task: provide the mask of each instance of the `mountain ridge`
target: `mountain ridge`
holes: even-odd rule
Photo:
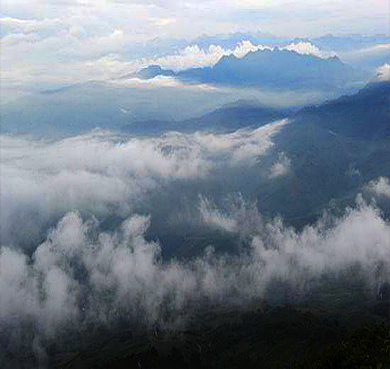
[[[247,53],[244,57],[239,58],[232,54],[222,56],[214,66],[192,68],[176,72],[171,69],[164,69],[157,65],[151,65],[136,72],[122,77],[129,78],[151,79],[161,75],[174,77],[186,83],[204,83],[237,87],[256,87],[290,89],[315,88],[323,90],[330,88],[342,88],[362,77],[364,73],[356,70],[344,63],[336,56],[325,58],[310,54],[301,54],[291,50],[280,49],[276,47],[272,50],[268,49],[259,50]]]
[[[309,106],[302,109],[297,113],[296,118],[299,121],[310,119],[314,119],[319,125],[332,131],[350,138],[361,139],[377,139],[390,138],[390,81],[376,81],[368,84],[353,95],[346,95],[342,96],[337,99],[328,101],[318,106]]]

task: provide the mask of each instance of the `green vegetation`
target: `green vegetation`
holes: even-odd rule
[[[73,349],[67,342],[65,352],[58,349],[53,350],[51,366],[58,368],[189,368],[197,368],[285,368],[298,369],[315,368],[319,369],[348,368],[384,369],[390,366],[389,301],[376,300],[354,286],[355,294],[338,287],[326,291],[322,288],[304,301],[279,306],[260,301],[248,305],[244,308],[229,308],[221,306],[205,307],[189,318],[183,327],[174,331],[168,331],[159,327],[135,329],[128,323],[109,330],[87,335],[73,341]]]
[[[389,325],[384,322],[377,324],[364,326],[358,329],[343,339],[341,343],[329,346],[323,353],[317,367],[326,369],[337,368],[356,368],[379,369],[390,368],[390,342]]]

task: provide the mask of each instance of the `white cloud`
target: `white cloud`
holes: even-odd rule
[[[349,59],[353,60],[363,58],[372,55],[378,54],[389,53],[390,49],[390,44],[379,44],[365,48],[354,50],[347,52],[344,53],[348,58]]]
[[[258,157],[265,154],[269,148],[273,146],[272,138],[284,125],[289,123],[289,120],[284,119],[261,127],[254,130],[248,129],[244,129],[228,134],[215,135],[213,134],[195,133],[195,138],[210,152],[222,157],[227,158],[230,163],[234,165],[238,165],[242,163],[254,163]]]
[[[249,52],[255,51],[268,48],[261,45],[257,46],[253,45],[250,41],[243,41],[237,45],[234,49],[225,49],[218,45],[211,45],[206,49],[202,49],[196,44],[188,46],[174,54],[148,59],[145,58],[128,62],[121,59],[119,55],[108,55],[96,61],[89,61],[87,66],[96,66],[101,65],[103,74],[108,69],[117,74],[131,71],[135,71],[153,64],[160,65],[163,69],[183,70],[191,68],[212,66],[217,63],[222,56],[234,54],[235,56],[240,58],[244,56]]]
[[[347,63],[353,66],[365,69],[374,71],[374,69],[389,60],[390,56],[390,43],[385,44],[378,44],[373,46],[341,52],[340,53],[340,58]]]
[[[149,65],[156,64],[166,69],[181,70],[198,67],[214,66],[222,56],[233,55],[240,59],[250,52],[255,52],[259,50],[273,50],[273,47],[261,45],[254,45],[248,40],[244,40],[236,45],[235,48],[229,49],[224,48],[218,45],[211,45],[205,50],[201,48],[196,44],[187,47],[175,54],[148,60],[138,60],[138,69]],[[301,42],[297,44],[293,43],[281,48],[303,54],[310,54],[321,57],[328,57],[335,54],[323,52],[310,43]]]
[[[176,18],[162,17],[160,18],[150,18],[147,20],[158,26],[166,26],[175,22],[176,22]]]
[[[249,52],[271,48],[261,45],[254,45],[248,40],[242,42],[231,49],[225,49],[218,45],[211,45],[205,50],[195,44],[186,47],[173,54],[146,58],[136,58],[137,48],[145,42],[138,33],[130,34],[126,28],[126,24],[111,24],[101,21],[97,15],[91,17],[77,12],[68,18],[62,17],[26,20],[8,17],[0,18],[3,35],[2,39],[1,68],[2,87],[13,92],[15,83],[20,83],[26,87],[76,83],[91,80],[105,80],[119,77],[152,64],[158,64],[165,68],[180,70],[196,67],[213,66],[222,56],[233,54],[238,57],[243,57]],[[325,56],[322,52],[309,43],[298,43],[286,47],[301,53],[310,53],[321,56]],[[173,18],[163,18],[155,18],[155,22],[168,24],[175,23]],[[127,48],[135,51],[125,53]],[[22,59],[17,55],[26,55]]]
[[[65,27],[68,28],[65,22],[59,18],[46,18],[42,20],[30,19],[26,20],[22,19],[8,17],[0,18],[1,33],[2,35],[23,34],[37,34],[49,36],[55,34]]]
[[[180,322],[180,317],[195,300],[198,304],[205,300],[230,304],[242,303],[263,297],[271,281],[276,279],[291,286],[298,294],[318,282],[324,274],[343,275],[353,266],[360,268],[360,276],[373,288],[390,277],[390,226],[377,209],[359,200],[355,208],[346,210],[344,215],[329,224],[327,215],[317,223],[298,231],[284,225],[280,218],[264,222],[256,204],[247,204],[241,197],[226,200],[222,209],[206,196],[201,196],[198,204],[191,204],[196,226],[218,229],[230,237],[246,240],[247,247],[235,256],[218,256],[209,247],[204,256],[182,261],[161,262],[162,246],[156,241],[148,241],[145,235],[153,217],[134,209],[148,202],[148,194],[155,196],[170,190],[179,182],[186,186],[199,180],[210,181],[218,170],[228,173],[231,168],[253,167],[273,146],[272,137],[288,122],[282,121],[256,129],[247,129],[228,134],[197,133],[193,134],[170,133],[157,138],[130,138],[103,131],[51,142],[6,136],[1,137],[1,188],[2,242],[0,248],[0,329],[9,324],[16,334],[24,335],[22,322],[30,321],[35,335],[43,342],[60,333],[62,328],[83,327],[84,322],[108,324],[122,315],[152,323],[171,324]],[[115,215],[124,220],[107,231],[101,229],[100,214]],[[375,191],[388,195],[388,178],[381,178],[369,185]],[[281,153],[275,171],[280,175],[291,162]],[[34,237],[40,240],[34,249],[25,250],[23,244]],[[166,316],[179,317],[175,322],[164,320]]]
[[[290,171],[291,165],[291,160],[284,154],[286,153],[281,153],[279,156],[278,161],[273,164],[271,168],[270,178],[274,178],[287,175]]]
[[[264,31],[293,36],[309,36],[310,34],[346,32],[356,33],[359,29],[365,33],[387,31],[388,9],[384,1],[376,0],[375,6],[350,1],[340,4],[334,2],[290,3],[283,1],[275,3],[255,2],[223,2],[219,1],[189,2],[134,1],[130,2],[116,1],[83,2],[75,1],[45,2],[41,0],[27,1],[23,0],[3,1],[2,8],[1,28],[3,33],[1,59],[2,79],[23,81],[24,85],[52,81],[67,83],[71,80],[78,81],[90,78],[82,64],[87,60],[96,61],[110,54],[120,55],[123,62],[133,61],[138,47],[156,39],[177,39],[177,35],[190,38],[199,36],[199,30],[207,34],[229,33],[246,29],[256,32],[260,28]],[[206,50],[203,55],[198,55],[199,51],[182,51],[181,59],[173,54],[171,64],[178,68],[183,68],[190,65],[190,55],[194,56],[194,65],[209,65],[216,61],[217,55],[221,55],[221,50]],[[316,49],[306,43],[300,43],[292,47],[301,52],[319,53]],[[254,48],[245,41],[236,51],[237,55],[241,55]],[[268,16],[258,18],[263,13]],[[25,56],[20,61],[19,55]]]
[[[201,67],[214,65],[224,54],[225,52],[221,47],[212,45],[206,50],[200,49],[198,45],[193,45],[187,47],[175,55],[171,55],[164,57],[159,58],[155,60],[155,63],[160,65],[165,68],[171,68],[177,70],[181,70],[190,68],[195,67]],[[148,64],[152,64],[153,61]]]
[[[229,134],[218,134],[204,133],[184,134],[172,132],[156,138],[131,138],[106,131],[98,131],[54,142],[47,142],[1,135],[1,187],[2,239],[7,243],[20,242],[20,238],[27,240],[36,237],[40,228],[54,216],[67,211],[80,210],[102,215],[114,212],[122,216],[129,213],[148,194],[174,181],[189,181],[211,177],[222,168],[227,170],[244,165],[252,165],[273,146],[272,138],[288,121],[282,120],[254,130],[246,129]],[[16,221],[29,221],[29,226],[22,232],[17,233],[18,237],[15,241],[13,225]]]
[[[323,58],[336,55],[335,53],[330,53],[322,51],[317,47],[309,42],[301,42],[297,43],[292,43],[282,48],[291,51],[295,51],[300,54],[305,54],[314,55]]]
[[[384,196],[390,198],[390,182],[389,178],[383,177],[381,177],[376,180],[370,181],[366,187],[369,191],[379,196]]]
[[[229,218],[226,214],[222,214],[207,198],[201,197],[200,200],[199,209],[201,216],[202,220],[206,225],[211,227],[216,228],[229,232],[237,232],[237,222],[235,219]]]
[[[390,64],[385,64],[383,65],[377,69],[377,75],[380,81],[381,80],[390,80]]]
[[[174,261],[162,264],[160,257],[161,248],[158,242],[147,242],[144,235],[150,221],[150,217],[133,214],[113,232],[100,232],[95,220],[83,221],[78,213],[69,213],[62,218],[35,251],[31,263],[24,255],[3,246],[0,251],[0,327],[6,323],[16,328],[24,320],[31,320],[35,335],[41,336],[46,340],[63,327],[80,329],[83,322],[93,321],[95,325],[101,322],[107,324],[122,316],[140,319],[150,323],[173,324],[176,316],[180,317],[192,301],[210,300],[227,304],[240,304],[263,297],[270,282],[275,279],[289,285],[299,294],[319,282],[324,275],[346,276],[350,267],[356,268],[349,278],[363,278],[371,288],[388,279],[390,272],[390,241],[388,237],[390,226],[380,215],[378,210],[359,201],[355,209],[350,209],[329,228],[323,219],[299,232],[285,226],[279,218],[265,223],[252,207],[242,207],[232,212],[222,212],[204,198],[199,209],[208,225],[234,232],[248,239],[249,248],[238,255],[229,257],[217,256],[209,247],[204,256],[184,262]],[[76,271],[84,270],[85,276],[81,279]],[[166,321],[166,310],[173,321]],[[24,329],[21,325],[17,332],[23,335]]]
[[[267,46],[259,45],[253,45],[250,41],[246,40],[247,41],[243,41],[237,45],[235,49],[231,52],[237,57],[240,58],[244,57],[247,53],[252,52],[254,52],[260,50],[268,49],[268,47]]]

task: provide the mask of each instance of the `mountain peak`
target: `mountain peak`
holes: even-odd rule
[[[301,54],[292,50],[280,49],[276,47],[272,49],[263,49],[247,53],[244,57],[239,58],[232,54],[222,56],[213,67],[193,68],[177,72],[163,69],[158,65],[152,64],[133,75],[141,79],[151,79],[159,75],[176,77],[185,82],[193,82],[240,87],[259,87],[283,89],[318,89],[322,90],[337,89],[347,86],[355,80],[358,72],[342,62],[336,55],[325,59],[314,55]]]
[[[230,62],[239,59],[233,54],[228,54],[230,55],[226,55],[222,56],[216,64],[216,65],[222,63],[226,62]]]
[[[133,75],[141,79],[151,79],[155,77],[160,75],[167,76],[174,76],[175,72],[171,70],[166,70],[162,69],[160,65],[154,64],[152,64],[147,67],[140,70]]]

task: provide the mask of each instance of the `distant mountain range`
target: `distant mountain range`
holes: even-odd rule
[[[96,127],[118,129],[131,133],[145,135],[153,135],[173,130],[185,132],[194,132],[198,130],[206,130],[218,132],[227,132],[246,127],[257,127],[275,120],[287,117],[295,118],[297,122],[309,120],[332,132],[351,138],[366,139],[379,139],[390,136],[390,81],[369,84],[356,94],[341,97],[317,106],[310,106],[297,111],[298,109],[267,106],[255,100],[239,100],[234,103],[226,104],[206,114],[193,115],[187,119],[167,119],[158,115],[154,118],[144,118],[125,113],[120,110],[121,105],[126,106],[132,97],[135,101],[130,109],[135,109],[139,100],[135,99],[133,90],[120,90],[119,95],[117,89],[111,90],[105,85],[83,85],[54,90],[39,95],[26,98],[18,104],[9,104],[1,107],[1,133],[32,133],[36,134],[52,132],[63,134],[75,134],[91,130]],[[90,91],[97,91],[93,96]]]
[[[181,71],[166,70],[157,65],[151,65],[125,77],[136,77],[142,79],[149,79],[159,76],[173,76],[187,83],[203,83],[241,87],[257,87],[283,89],[318,89],[322,90],[342,88],[365,77],[364,73],[356,70],[341,62],[339,58],[335,56],[324,59],[313,55],[301,54],[291,51],[276,48],[272,50],[266,49],[248,53],[243,58],[238,58],[232,54],[221,58],[213,67],[193,68]]]
[[[123,131],[139,134],[157,134],[169,131],[177,131],[190,133],[203,130],[215,132],[232,132],[238,129],[252,127],[258,127],[276,120],[285,118],[292,115],[294,111],[293,109],[272,107],[260,104],[255,101],[240,100],[233,103],[223,105],[222,107],[204,115],[180,121],[168,121],[150,120],[128,124],[122,127]]]
[[[293,108],[287,109],[265,106],[255,101],[242,100],[231,104],[227,104],[212,112],[202,116],[180,121],[147,121],[124,125],[123,129],[128,132],[139,133],[160,133],[164,131],[175,130],[185,132],[193,132],[199,130],[224,131],[233,131],[241,128],[261,126],[275,120],[288,117],[293,118],[297,123],[309,121],[325,129],[330,130],[332,134],[338,134],[347,138],[368,140],[390,138],[390,81],[384,81],[369,84],[356,94],[343,96],[317,106],[308,106],[296,112]]]
[[[339,98],[320,105],[307,107],[298,111],[267,106],[254,101],[238,101],[233,104],[223,105],[218,109],[191,119],[175,120],[145,120],[135,121],[130,115],[121,113],[117,106],[118,93],[111,95],[106,92],[105,101],[100,104],[87,100],[79,86],[66,93],[61,91],[41,96],[41,100],[31,100],[25,110],[18,109],[2,111],[2,132],[34,133],[40,129],[51,127],[58,131],[64,130],[69,134],[87,132],[98,125],[103,128],[123,130],[131,136],[156,136],[168,131],[191,132],[199,131],[230,132],[247,127],[256,128],[278,119],[288,117],[290,121],[272,139],[273,144],[269,151],[253,165],[238,167],[218,174],[196,190],[215,196],[221,196],[226,193],[241,193],[248,198],[256,198],[261,215],[271,218],[280,214],[287,224],[302,227],[318,218],[331,201],[343,209],[347,205],[353,205],[357,194],[361,192],[365,184],[380,177],[390,177],[390,149],[389,140],[390,118],[390,81],[369,84],[356,94]],[[164,257],[175,255],[188,255],[186,237],[199,237],[199,228],[174,234],[166,222],[169,217],[162,209],[167,209],[166,203],[180,203],[183,191],[192,192],[191,184],[179,185],[163,197],[157,191],[148,208],[154,219],[149,231],[150,239],[159,238],[164,248]],[[289,172],[279,177],[271,177],[260,173],[270,173],[273,165],[280,161],[280,157],[289,158]],[[198,244],[193,243],[194,250],[201,250],[202,237]],[[382,206],[390,215],[390,202]],[[229,244],[221,241],[222,248]],[[165,228],[167,233],[161,234]]]

